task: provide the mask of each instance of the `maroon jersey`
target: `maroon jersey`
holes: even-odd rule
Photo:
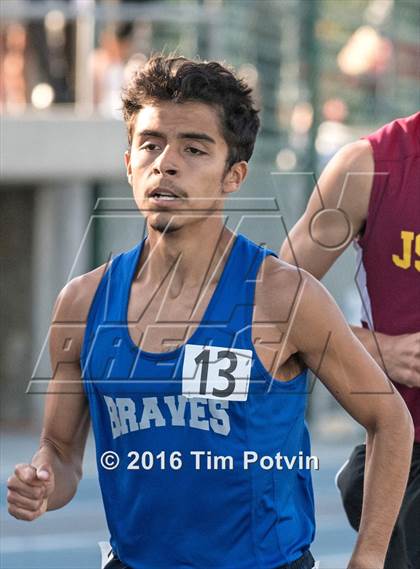
[[[378,332],[390,335],[420,332],[420,111],[412,116],[391,122],[366,138],[370,143],[373,150],[375,173],[364,234],[358,242],[361,249],[358,280],[363,299],[364,309],[364,324]],[[412,388],[399,384],[395,384],[405,401],[413,417],[416,431],[415,440],[420,442],[420,388]]]

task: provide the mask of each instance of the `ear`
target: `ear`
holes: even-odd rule
[[[124,160],[126,168],[127,174],[128,183],[132,186],[132,177],[131,158],[131,154],[129,150],[126,150],[124,154]]]
[[[248,171],[248,163],[245,161],[241,161],[232,165],[228,172],[225,175],[222,185],[222,193],[232,193],[238,190],[240,186],[245,179],[247,175]]]

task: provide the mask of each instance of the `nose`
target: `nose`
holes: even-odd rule
[[[153,164],[153,174],[165,174],[171,176],[175,176],[179,170],[176,159],[176,154],[174,150],[169,147],[169,144],[159,155],[156,159]]]

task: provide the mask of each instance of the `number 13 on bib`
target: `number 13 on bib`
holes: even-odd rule
[[[182,394],[186,397],[197,397],[235,401],[247,401],[252,360],[252,350],[242,349],[230,349],[223,347],[187,344],[185,348],[182,384]]]

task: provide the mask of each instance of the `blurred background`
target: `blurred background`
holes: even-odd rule
[[[5,481],[15,463],[29,460],[36,446],[43,410],[43,394],[50,373],[46,343],[52,307],[56,296],[69,279],[106,261],[110,256],[134,245],[143,235],[143,223],[132,200],[124,171],[123,154],[127,144],[121,113],[120,91],[133,69],[144,64],[150,54],[160,50],[228,62],[251,85],[262,114],[262,128],[251,165],[251,173],[238,197],[229,201],[225,212],[228,227],[276,250],[302,212],[319,172],[341,146],[400,116],[410,115],[420,109],[420,6],[416,0],[166,0],[2,0],[1,5],[0,44],[1,179],[0,186],[0,256],[1,260],[0,319],[1,482]],[[2,483],[1,529],[3,568],[99,568],[99,541],[107,538],[96,480],[91,441],[87,451],[85,477],[75,501],[62,511],[53,513],[30,525],[7,517]],[[320,456],[321,470],[313,475],[317,494],[318,536],[313,549],[326,568],[344,568],[354,537],[344,518],[332,478],[354,443],[363,439],[360,429],[342,412],[318,382],[314,380],[308,418],[314,438],[314,451]],[[324,279],[351,323],[359,323],[360,301],[354,281],[356,266],[351,247]]]

